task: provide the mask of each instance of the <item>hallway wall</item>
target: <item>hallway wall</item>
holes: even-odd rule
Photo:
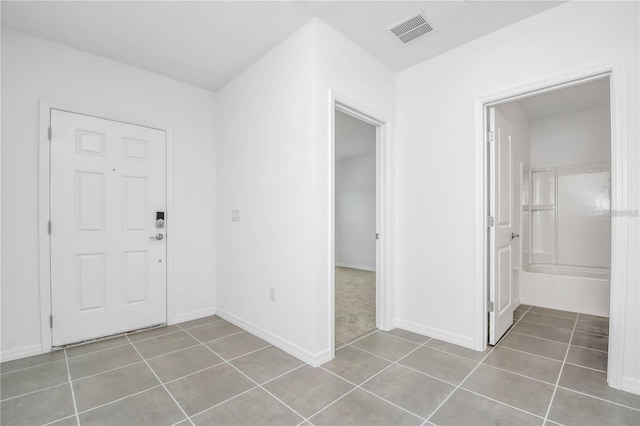
[[[639,10],[636,2],[569,2],[485,36],[399,73],[397,82],[398,256],[398,324],[412,330],[470,347],[482,342],[485,332],[478,321],[484,314],[480,309],[482,273],[481,247],[474,242],[484,226],[476,215],[477,201],[482,194],[481,182],[476,182],[476,132],[476,103],[481,97],[549,79],[623,61],[624,73],[623,79],[628,121],[623,122],[629,151],[619,160],[627,162],[628,213],[613,219],[627,227],[629,269],[620,273],[626,288],[625,346],[622,386],[640,393],[640,319],[636,303],[640,296],[640,272],[638,263],[640,236],[638,217],[629,212],[638,208],[640,189],[639,111],[638,63],[640,47],[638,30]]]
[[[42,98],[91,108],[112,116],[135,122],[162,123],[170,127],[173,137],[173,171],[174,217],[170,218],[175,234],[167,237],[174,238],[173,266],[174,292],[174,317],[168,321],[182,321],[215,312],[214,244],[214,193],[210,189],[215,180],[212,165],[214,161],[214,93],[126,65],[10,30],[2,29],[2,309],[2,360],[40,352],[41,339],[38,216],[38,179],[39,103]]]

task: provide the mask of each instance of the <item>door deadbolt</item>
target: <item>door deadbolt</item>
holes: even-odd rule
[[[156,228],[161,229],[163,229],[165,226],[165,213],[163,212],[158,211],[157,213],[156,211]]]

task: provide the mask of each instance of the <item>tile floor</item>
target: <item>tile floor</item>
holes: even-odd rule
[[[516,324],[498,345],[480,353],[399,329],[388,332],[377,331],[339,349],[334,360],[314,369],[249,333],[215,316],[1,364],[1,425],[212,425],[216,424],[329,425],[420,425],[547,424],[640,425],[640,397],[607,387],[605,379],[608,322],[603,318],[526,306],[516,309]]]

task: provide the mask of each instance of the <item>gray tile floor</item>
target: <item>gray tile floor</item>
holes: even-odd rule
[[[388,332],[374,332],[337,350],[335,359],[315,369],[222,319],[215,316],[1,364],[1,425],[208,425],[303,424],[332,425],[424,425],[545,424],[640,425],[640,396],[606,387],[607,340],[608,320],[601,318],[521,305],[515,312],[516,323],[499,344],[481,353],[398,329]]]

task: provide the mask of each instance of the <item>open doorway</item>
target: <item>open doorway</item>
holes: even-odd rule
[[[486,161],[487,203],[488,343],[573,363],[582,368],[608,372],[609,330],[612,260],[612,194],[617,192],[611,176],[617,171],[612,166],[612,114],[610,73],[604,73],[566,84],[512,97],[485,105],[488,146]],[[543,350],[547,345],[560,349],[552,356]]]
[[[377,183],[376,126],[337,109],[335,115],[334,187],[335,259],[335,347],[339,347],[376,329],[376,283]]]

